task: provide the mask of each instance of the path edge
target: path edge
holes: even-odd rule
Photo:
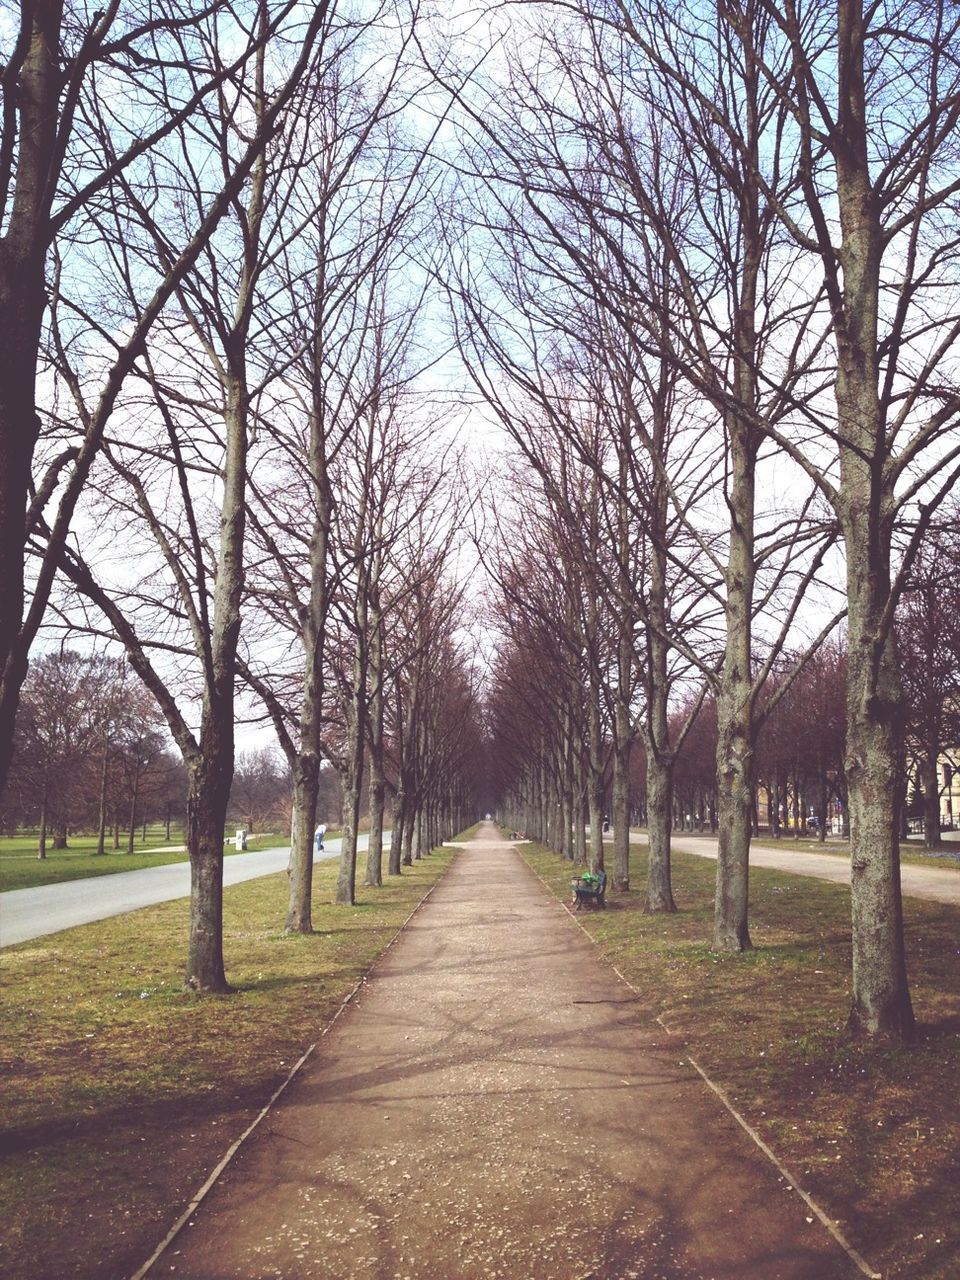
[[[882,1274],[869,1264],[845,1237],[838,1223],[827,1214],[804,1188],[759,1134],[735,1108],[722,1086],[713,1081],[693,1057],[686,1053],[686,1060],[702,1079],[755,1145],[806,1204],[812,1212],[861,1273],[869,1280],[883,1280]],[[598,940],[591,935],[571,907],[557,895],[545,879],[519,854],[529,870],[599,953],[599,958],[604,961],[620,981],[639,998],[643,995],[604,953]],[[683,1039],[682,1034],[670,1028],[658,1013],[655,1019],[668,1035]]]
[[[457,854],[409,913],[386,945],[360,977],[320,1032],[316,1041],[310,1044],[254,1119],[229,1148],[147,1260],[130,1276],[129,1280],[143,1280],[178,1236],[217,1183],[242,1146],[260,1125],[311,1057],[322,1039],[330,1032],[344,1011],[353,1003],[355,998],[382,960],[395,944],[457,860]]]

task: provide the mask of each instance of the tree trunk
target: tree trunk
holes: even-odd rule
[[[864,19],[860,0],[838,0],[838,130],[844,144],[836,148],[836,177],[841,234],[842,306],[837,325],[838,360],[835,389],[840,447],[840,490],[838,504],[847,562],[848,658],[846,775],[850,813],[853,998],[848,1028],[852,1034],[889,1035],[904,1041],[913,1033],[914,1021],[906,974],[902,918],[897,810],[901,690],[896,654],[886,608],[890,593],[890,550],[896,507],[890,475],[877,459],[885,454],[886,425],[879,401],[878,323],[883,242],[878,198],[872,187],[865,122]]]
[[[672,776],[672,759],[664,760],[648,741],[647,745],[648,869],[645,910],[652,913],[674,913],[677,909],[672,890],[671,854]]]
[[[231,989],[226,981],[223,953],[222,885],[223,881],[223,836],[232,768],[232,721],[225,741],[217,751],[210,744],[189,767],[189,785],[187,805],[187,841],[191,865],[190,929],[186,976],[186,985],[193,990],[206,993],[228,993]],[[214,735],[208,730],[206,739]]]
[[[312,890],[317,802],[319,786],[319,761],[316,755],[298,753],[294,769],[294,798],[291,835],[291,848],[288,872],[289,877],[287,914],[284,927],[287,933],[312,934]]]
[[[38,838],[38,847],[37,860],[45,860],[47,856],[46,846],[47,844],[47,790],[46,781],[45,777],[42,784],[40,814],[40,820]]]
[[[650,913],[672,913],[677,910],[672,891],[671,844],[672,833],[674,752],[671,747],[669,721],[669,647],[665,638],[668,619],[667,597],[666,516],[667,494],[659,483],[655,509],[658,533],[650,553],[649,625],[646,630],[647,707],[644,733],[647,762],[647,788],[648,868],[645,908]],[[658,440],[665,437],[665,426],[658,435]]]
[[[401,876],[401,863],[405,833],[405,805],[403,792],[399,790],[394,800],[393,817],[393,823],[388,862],[388,874],[392,876]]]
[[[853,1002],[848,1026],[851,1033],[884,1034],[907,1040],[912,1034],[914,1022],[907,980],[903,933],[897,804],[898,768],[897,747],[898,675],[890,641],[885,646],[878,682],[873,679],[870,646],[865,644],[858,608],[851,608],[846,774],[849,792],[851,843],[851,898],[853,929]]]
[[[365,880],[366,886],[377,887],[382,886],[383,825],[386,789],[384,762],[384,687],[382,622],[378,610],[371,610],[370,681],[372,692],[369,708],[369,832]]]
[[[406,866],[413,866],[413,859],[414,828],[416,821],[416,814],[414,809],[410,806],[405,815],[403,848],[402,863]]]
[[[751,947],[748,925],[748,875],[751,832],[752,768],[755,730],[753,708],[752,627],[755,575],[755,504],[756,462],[760,440],[751,418],[757,408],[757,299],[758,283],[766,246],[758,178],[760,118],[757,102],[760,91],[757,66],[744,47],[743,91],[746,128],[737,195],[741,239],[731,281],[736,299],[732,338],[733,402],[723,411],[728,450],[726,502],[729,515],[727,559],[725,567],[725,645],[717,698],[718,738],[716,772],[719,829],[715,911],[714,946],[721,951],[739,951]]]
[[[359,788],[353,781],[345,781],[343,785],[342,823],[341,848],[335,897],[335,902],[339,905],[355,905],[357,845],[357,831],[360,808]]]
[[[106,802],[109,754],[105,751],[102,760],[99,795],[98,818],[98,836],[95,856],[106,856],[105,841],[107,822],[107,806]]]
[[[575,798],[574,813],[575,818],[574,839],[574,863],[578,866],[585,866],[587,861],[586,828],[589,819],[589,815],[585,797],[579,788]]]
[[[24,518],[30,492],[32,459],[40,428],[36,410],[36,375],[42,319],[46,305],[45,271],[50,204],[55,192],[58,103],[62,89],[59,60],[63,6],[61,0],[39,0],[32,8],[28,47],[15,86],[20,115],[13,198],[0,254],[0,790],[2,794],[12,756],[16,716],[22,684],[27,672],[27,656],[21,636],[24,605]]]
[[[629,739],[625,745],[618,744],[614,754],[614,762],[612,816],[614,833],[613,838],[613,868],[612,885],[615,891],[628,892],[630,883],[630,789],[629,768],[631,748]]]
[[[618,645],[617,696],[614,721],[613,795],[612,799],[613,841],[613,868],[612,885],[615,891],[625,892],[629,890],[630,876],[630,765],[633,734],[630,711],[633,663],[633,618],[628,614],[621,622],[621,634]],[[621,532],[621,556],[627,557],[629,553],[629,541],[625,532]],[[625,509],[623,523],[627,523]]]
[[[338,905],[355,905],[357,848],[364,756],[365,672],[361,648],[366,642],[364,637],[357,636],[357,651],[354,658],[352,683],[347,705],[347,734],[343,780],[343,830],[335,900]]]
[[[382,886],[382,872],[384,817],[386,788],[380,760],[375,762],[372,750],[369,783],[369,835],[366,868],[365,885],[372,887]]]
[[[137,809],[139,789],[140,770],[138,766],[134,771],[133,786],[131,796],[127,844],[127,854],[132,855],[134,851],[137,817]],[[221,846],[222,844],[222,831],[221,833]]]
[[[599,684],[592,674],[589,689],[589,743],[587,769],[589,784],[590,868],[595,874],[604,868],[603,831],[603,807],[604,803],[602,731]]]
[[[923,796],[923,813],[924,843],[927,848],[936,849],[943,846],[940,818],[940,781],[938,767],[938,754],[935,748],[928,748],[923,757],[921,764]]]
[[[781,789],[778,776],[775,772],[770,782],[769,801],[769,825],[771,833],[775,839],[780,840],[782,834],[780,820]]]
[[[749,427],[738,421],[729,422],[732,476],[729,503],[731,513],[730,542],[726,575],[726,644],[717,702],[718,737],[717,756],[717,780],[719,831],[715,907],[714,946],[722,951],[741,951],[751,947],[748,925],[748,872],[752,819],[753,696],[751,663],[752,611],[754,573],[753,546],[755,444],[749,437]]]
[[[567,861],[572,861],[574,856],[573,841],[573,798],[571,790],[565,785],[561,798],[561,834],[560,853]]]

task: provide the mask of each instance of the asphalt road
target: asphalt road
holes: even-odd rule
[[[8,946],[123,913],[190,895],[190,866],[187,861],[0,893],[0,947]],[[231,855],[224,858],[224,886],[231,885],[286,870],[289,859],[289,846]],[[336,839],[327,842],[319,861],[339,856],[341,841]],[[367,849],[367,836],[360,835],[358,852]],[[385,833],[385,844],[389,844],[389,833]]]
[[[750,853],[750,867],[763,867],[803,876],[809,876],[850,886],[850,858],[827,854],[780,850],[752,842]],[[901,863],[901,887],[904,896],[960,905],[960,870],[953,864],[938,867]],[[675,835],[671,844],[675,850],[717,860],[717,839]]]

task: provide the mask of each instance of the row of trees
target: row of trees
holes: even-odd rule
[[[491,8],[481,45],[434,46],[416,1],[213,0],[200,14],[174,0],[96,10],[42,0],[27,7],[3,66],[0,224],[0,775],[6,775],[28,655],[44,618],[122,644],[184,759],[193,890],[188,982],[223,990],[220,897],[223,822],[231,784],[238,677],[274,726],[293,778],[295,809],[289,928],[309,928],[310,848],[321,759],[340,772],[346,844],[337,898],[352,901],[363,766],[378,815],[392,784],[402,850],[447,828],[470,796],[474,689],[456,637],[465,602],[453,583],[462,506],[443,397],[424,390],[438,352],[432,288],[447,290],[456,345],[475,387],[530,466],[503,509],[499,545],[486,553],[504,595],[511,639],[495,694],[511,726],[494,757],[503,787],[525,795],[564,846],[581,840],[575,797],[586,794],[596,860],[609,756],[617,828],[625,833],[631,743],[644,743],[651,847],[650,908],[670,910],[670,796],[677,756],[702,706],[715,706],[718,857],[715,945],[749,947],[747,884],[759,737],[843,618],[846,624],[844,763],[853,865],[853,1030],[908,1036],[913,1022],[903,954],[897,840],[903,694],[893,624],[941,505],[959,475],[954,131],[960,109],[956,10],[945,1],[775,0],[584,0]],[[614,881],[626,879],[626,847],[618,841]]]
[[[172,820],[180,821],[183,805],[183,770],[170,753],[158,709],[123,660],[107,656],[86,657],[70,650],[43,654],[32,663],[19,706],[13,767],[4,798],[4,827],[9,829],[25,823],[39,827],[38,857],[45,858],[49,832],[55,849],[66,847],[69,832],[80,827],[97,832],[96,854],[106,853],[107,831],[111,831],[113,848],[120,848],[120,830],[126,831],[126,848],[131,852],[138,827],[150,819],[164,821],[169,835]]]
[[[12,835],[20,827],[38,828],[38,857],[45,858],[49,836],[55,849],[68,847],[69,836],[82,832],[97,834],[96,854],[104,855],[109,837],[113,850],[120,850],[123,831],[126,851],[132,853],[138,830],[157,823],[165,827],[165,839],[181,838],[185,813],[186,777],[178,754],[170,749],[169,735],[154,700],[135,677],[125,659],[64,649],[42,653],[31,662],[18,710],[13,763],[4,795],[2,829]],[[291,812],[291,780],[285,763],[274,749],[267,747],[237,752],[227,818],[251,831],[288,832]],[[334,819],[339,813],[339,789],[332,769],[322,796],[322,816]]]
[[[124,659],[64,650],[44,653],[32,661],[20,702],[13,764],[4,798],[1,828],[12,835],[22,827],[38,827],[38,857],[45,858],[49,837],[55,850],[68,847],[68,836],[90,832],[97,834],[96,854],[105,855],[109,836],[114,850],[120,850],[123,831],[126,851],[131,853],[139,830],[160,823],[168,840],[180,836],[185,812],[186,778],[181,761],[170,751],[168,735],[154,700],[135,677]],[[228,823],[255,833],[285,834],[291,829],[293,778],[283,754],[270,746],[237,752],[227,810]],[[402,829],[404,807],[398,782],[402,764],[391,727],[370,757],[363,778],[371,821],[380,825],[375,838],[382,850],[383,821],[389,790]],[[340,770],[333,766],[335,737],[332,732],[325,746],[328,757],[318,779],[317,820],[339,825],[343,804]],[[415,823],[409,826],[405,861],[409,864],[427,841],[415,838]],[[380,861],[375,851],[370,854],[371,883],[380,883]],[[404,855],[402,830],[397,845],[398,862]],[[470,698],[458,709],[469,716]]]
[[[561,847],[579,839],[569,797],[585,792],[594,833],[607,747],[613,758],[615,822],[621,811],[622,754],[634,728],[645,746],[651,853],[648,907],[670,911],[669,795],[676,754],[703,699],[712,698],[716,716],[715,788],[719,838],[714,944],[723,950],[749,948],[748,872],[759,737],[828,636],[845,620],[844,779],[850,812],[853,966],[852,1031],[908,1037],[914,1025],[904,959],[898,844],[904,698],[894,625],[943,502],[960,476],[955,131],[960,105],[957,11],[950,4],[848,0],[631,3],[577,0],[533,6],[503,76],[460,95],[468,139],[462,169],[471,174],[449,277],[461,349],[476,384],[531,466],[531,491],[511,527],[513,553],[496,570],[505,590],[511,644],[500,672],[516,775],[511,785]],[[552,680],[534,669],[522,695],[514,670],[530,671],[541,651],[557,655]],[[623,881],[625,849],[617,842],[613,880]],[[670,727],[671,705],[690,709]]]
[[[288,928],[309,931],[314,826],[322,763],[337,769],[344,797],[344,842],[337,901],[354,901],[361,781],[366,765],[372,779],[369,882],[380,881],[384,804],[394,796],[395,858],[412,857],[460,824],[470,803],[473,687],[457,638],[459,598],[452,584],[456,542],[449,497],[458,470],[445,405],[422,390],[436,350],[421,334],[429,304],[432,167],[426,72],[414,52],[422,21],[416,4],[398,0],[367,4],[215,0],[201,10],[169,0],[143,7],[39,2],[22,8],[19,31],[3,67],[4,137],[0,153],[0,442],[0,575],[0,773],[7,774],[27,657],[41,623],[121,647],[183,758],[192,885],[187,983],[199,991],[227,990],[222,951],[222,837],[234,774],[238,684],[246,689],[243,711],[274,725],[292,780],[294,800]]]

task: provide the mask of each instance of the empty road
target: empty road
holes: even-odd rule
[[[0,947],[8,946],[134,910],[190,895],[190,864],[185,861],[165,865],[0,893]],[[231,855],[224,858],[224,885],[228,886],[286,870],[289,859],[289,846]],[[341,841],[336,839],[327,842],[324,853],[314,861],[339,857]],[[357,851],[366,850],[367,836],[360,835]],[[385,846],[389,844],[389,833],[385,833]]]

